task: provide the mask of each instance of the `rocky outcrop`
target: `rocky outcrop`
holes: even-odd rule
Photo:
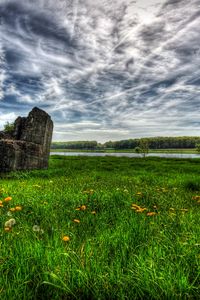
[[[32,110],[27,117],[18,117],[14,124],[14,130],[9,133],[4,132],[0,132],[0,172],[4,172],[14,170],[19,170],[42,169],[47,168],[53,129],[53,123],[50,116],[44,111],[36,107],[32,109]]]

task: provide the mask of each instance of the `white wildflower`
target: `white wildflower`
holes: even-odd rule
[[[42,235],[44,232],[44,230],[39,227],[41,226],[35,225],[32,227],[32,230],[35,232],[40,232]]]
[[[35,232],[39,232],[40,231],[40,227],[38,225],[34,225],[32,228],[33,231]]]
[[[10,227],[10,228],[14,225],[16,224],[16,220],[13,218],[11,218],[11,219],[5,222],[5,227]]]

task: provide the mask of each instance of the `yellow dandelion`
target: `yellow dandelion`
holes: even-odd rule
[[[143,208],[139,207],[141,208],[134,210],[138,213],[141,213],[145,211],[146,209],[147,211],[147,208]]]
[[[139,208],[141,207],[136,204],[132,204],[132,209],[141,209]]]
[[[80,210],[86,210],[86,205],[81,205]]]
[[[65,242],[68,242],[70,239],[70,237],[68,236],[63,236],[62,240]]]
[[[148,211],[147,216],[155,216],[156,214],[156,212],[149,212]]]
[[[4,231],[7,232],[11,231],[12,228],[10,227],[6,227],[5,226]]]
[[[7,197],[3,200],[6,202],[8,202],[12,200],[12,197]]]
[[[80,220],[78,219],[74,219],[73,222],[76,223],[80,223]]]
[[[22,209],[22,207],[20,206],[16,206],[15,209],[17,211],[21,211]]]
[[[192,199],[195,200],[200,200],[200,196],[196,195],[197,196],[193,196]]]
[[[142,208],[143,211],[147,210],[147,208]]]
[[[86,208],[86,205],[82,205],[74,210],[78,211],[82,210],[82,211],[86,210],[87,206]]]
[[[13,208],[8,209],[12,212],[13,212],[17,209],[13,207]]]
[[[132,205],[131,209],[136,210],[137,210],[137,208],[133,206]]]
[[[3,204],[2,200],[1,202],[0,200],[0,205]]]

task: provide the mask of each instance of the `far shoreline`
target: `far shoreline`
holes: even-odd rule
[[[135,149],[116,149],[118,150],[112,149],[101,149],[97,150],[83,149],[50,149],[51,153],[54,152],[81,152],[100,153],[137,153],[133,150]],[[149,153],[155,153],[172,154],[200,154],[195,150],[197,149],[149,149]]]

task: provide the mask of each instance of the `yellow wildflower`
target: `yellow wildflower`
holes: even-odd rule
[[[132,204],[132,207],[131,208],[136,210],[137,209],[141,209],[139,208],[141,207],[136,204]]]
[[[17,209],[13,207],[13,208],[8,209],[12,212],[13,212]]]
[[[17,211],[21,211],[22,209],[22,207],[20,206],[16,206],[15,209]]]
[[[70,237],[68,236],[63,236],[62,240],[65,242],[68,242],[70,239]]]
[[[80,223],[80,220],[78,219],[74,219],[73,222],[76,223]]]
[[[12,197],[7,197],[3,200],[6,202],[8,202],[12,200]]]
[[[152,216],[156,215],[156,212],[149,212],[148,211],[147,216]]]
[[[80,210],[86,210],[86,205],[81,205]]]
[[[141,213],[145,211],[146,210],[148,209],[146,208],[140,208],[136,210],[136,212]]]
[[[5,226],[4,231],[7,232],[11,231],[11,227],[6,227]]]
[[[200,200],[200,196],[196,195],[197,196],[193,196],[192,199],[195,200]]]
[[[75,209],[75,210],[79,211],[82,210],[82,211],[86,210],[86,205],[81,205],[81,206]]]

